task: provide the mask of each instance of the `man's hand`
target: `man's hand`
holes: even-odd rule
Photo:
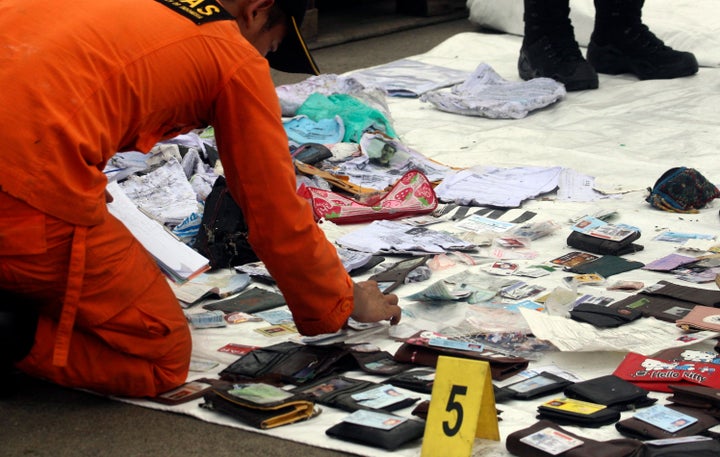
[[[359,322],[376,322],[385,320],[389,320],[391,325],[395,325],[400,321],[401,315],[401,309],[398,305],[398,299],[397,295],[393,294],[384,295],[378,288],[377,282],[373,281],[364,281],[355,284],[354,289],[354,310],[350,317]]]

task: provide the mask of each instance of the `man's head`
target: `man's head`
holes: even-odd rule
[[[304,17],[307,6],[307,0],[224,0],[223,4],[229,12],[235,16],[243,35],[262,54],[266,56],[272,67],[278,70],[297,73],[319,74],[317,67],[300,33],[299,27]]]

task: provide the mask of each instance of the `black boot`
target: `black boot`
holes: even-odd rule
[[[632,73],[642,80],[653,79],[670,79],[695,74],[698,70],[697,60],[692,53],[673,50],[657,37],[642,23],[641,16],[644,0],[594,0],[596,10],[594,30],[588,48],[587,59],[597,72],[609,74]]]
[[[10,375],[13,371],[14,364],[26,356],[30,351],[34,343],[38,320],[38,306],[34,303],[13,293],[0,290],[0,387],[0,396],[3,392],[7,393],[6,387],[11,381]]]
[[[518,63],[519,76],[525,80],[540,77],[548,77],[564,84],[567,91],[572,91],[598,88],[598,79],[597,74],[590,64],[584,59],[574,36],[574,30],[569,17],[569,0],[524,0],[524,36]]]

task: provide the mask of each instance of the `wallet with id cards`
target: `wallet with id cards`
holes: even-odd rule
[[[393,411],[407,407],[416,403],[420,398],[404,394],[392,385],[379,383],[342,376],[329,376],[311,384],[294,389],[293,392],[310,397],[316,402],[320,404],[333,407],[352,412],[359,410],[372,410]]]
[[[630,457],[641,447],[642,442],[638,440],[625,438],[599,441],[569,432],[550,420],[540,420],[529,427],[510,433],[506,439],[506,448],[512,455],[520,457],[548,457],[559,455],[566,457]]]
[[[640,238],[641,234],[639,231],[634,231],[625,238],[621,240],[613,240],[594,236],[576,231],[572,231],[567,240],[567,244],[572,247],[595,254],[619,256],[643,250],[644,246],[632,242]]]
[[[655,405],[644,410],[637,412],[631,417],[620,421],[615,424],[616,429],[624,436],[643,440],[652,439],[662,439],[688,436],[701,435],[720,423],[716,418],[698,409],[672,405]]]
[[[504,380],[526,369],[529,363],[528,359],[522,357],[510,356],[485,348],[480,344],[476,344],[478,350],[467,350],[448,347],[454,340],[437,337],[431,332],[421,331],[406,340],[397,350],[394,355],[395,360],[400,362],[433,367],[437,365],[438,358],[442,355],[485,361],[489,363],[492,380]],[[445,341],[447,345],[435,344],[434,340]]]
[[[594,428],[599,427],[617,422],[621,417],[620,411],[614,408],[603,405],[578,400],[569,398],[555,398],[538,406],[538,419],[545,419],[550,420],[560,425],[570,425]]]
[[[559,392],[569,385],[573,384],[573,382],[561,377],[548,372],[541,372],[531,377],[502,387],[495,390],[495,400],[499,403],[510,400],[530,400],[542,396]]]
[[[217,385],[203,395],[205,402],[199,406],[233,418],[245,424],[261,429],[268,429],[290,424],[311,418],[319,413],[314,404],[307,396],[298,395],[268,384],[257,383],[247,384],[232,384],[228,383],[223,386]]]
[[[407,443],[420,439],[424,435],[425,423],[423,422],[381,412],[360,410],[351,414],[342,421],[326,430],[326,435],[334,438],[392,451],[397,449]]]

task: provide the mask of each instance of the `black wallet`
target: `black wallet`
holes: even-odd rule
[[[638,310],[623,308],[615,308],[595,303],[580,303],[573,308],[570,312],[570,317],[574,320],[587,323],[599,328],[611,328],[626,324],[642,317],[642,312]]]
[[[542,396],[560,392],[565,388],[573,383],[573,382],[559,376],[546,372],[541,372],[534,376],[499,388],[495,392],[495,398],[496,402],[501,402],[512,399],[521,400],[530,400]]]
[[[422,393],[431,393],[432,391],[436,371],[432,368],[415,368],[392,376],[385,381],[384,382],[395,386]]]
[[[420,421],[407,419],[390,429],[383,429],[347,422],[340,422],[325,431],[328,436],[373,447],[380,448],[390,451],[394,451],[403,445],[422,438],[424,433],[425,423]],[[393,420],[393,416],[389,416],[388,420]],[[403,419],[398,417],[396,420],[400,421]]]
[[[618,377],[614,375],[603,376],[575,383],[567,387],[563,392],[567,397],[608,406],[623,411],[648,406],[653,404],[658,400],[653,398],[648,397],[648,391]]]
[[[641,245],[632,243],[641,237],[640,231],[636,231],[624,239],[617,241],[596,237],[573,230],[567,240],[567,244],[572,247],[595,254],[606,255],[612,255],[619,256],[640,251],[645,248]]]

